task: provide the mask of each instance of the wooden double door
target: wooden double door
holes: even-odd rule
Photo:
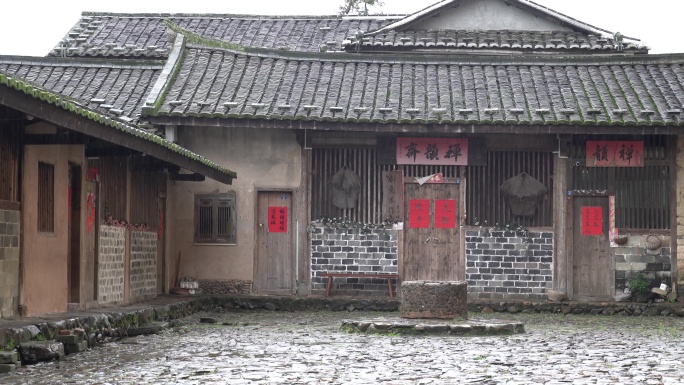
[[[462,202],[459,202],[459,185],[455,183],[428,183],[421,185],[414,183],[406,183],[404,187],[404,248],[402,264],[402,280],[407,281],[419,280],[448,281],[465,280],[465,260],[461,252],[460,223]]]

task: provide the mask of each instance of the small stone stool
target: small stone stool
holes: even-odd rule
[[[467,320],[467,283],[464,281],[404,281],[401,285],[401,290],[402,296],[400,306],[400,316],[403,318],[427,318],[450,319],[459,318],[463,320]]]

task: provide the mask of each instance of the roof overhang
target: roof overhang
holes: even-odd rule
[[[541,124],[521,124],[517,125],[497,124],[464,124],[442,123],[423,123],[419,122],[411,123],[357,122],[324,120],[248,119],[169,116],[149,117],[152,123],[162,125],[177,125],[203,127],[270,129],[361,132],[419,134],[446,134],[450,135],[465,134],[581,134],[666,135],[684,134],[684,127],[673,125],[613,125],[591,124],[580,125],[562,124],[545,125]]]
[[[103,124],[41,100],[2,84],[0,84],[0,104],[33,116],[46,122],[110,143],[137,151],[182,168],[226,184],[231,184],[235,176],[234,173],[223,172],[204,163],[197,159],[193,159],[184,154],[172,150],[154,143],[145,138],[139,137],[117,129],[109,125]]]

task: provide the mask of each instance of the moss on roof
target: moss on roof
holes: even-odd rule
[[[83,106],[76,101],[40,88],[30,84],[26,81],[7,76],[7,75],[0,73],[0,84],[21,92],[32,97],[76,114],[103,125],[126,133],[153,143],[225,174],[233,178],[237,178],[237,173],[219,165],[200,155],[186,149],[176,144],[154,134],[133,126],[125,124]]]

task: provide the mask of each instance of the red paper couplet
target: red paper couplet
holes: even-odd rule
[[[430,199],[414,199],[410,201],[409,218],[409,224],[411,228],[429,228],[430,224]]]
[[[268,228],[269,232],[287,232],[287,228],[288,206],[269,206],[268,211]]]
[[[603,211],[601,206],[583,206],[582,209],[582,235],[603,235]]]
[[[455,228],[456,224],[456,200],[450,199],[444,200],[435,200],[435,219],[434,228]]]

